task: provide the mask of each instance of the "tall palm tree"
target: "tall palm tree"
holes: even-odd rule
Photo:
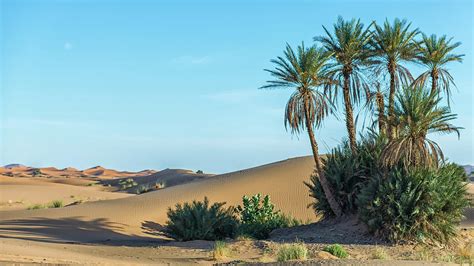
[[[331,188],[324,174],[319,156],[318,145],[314,135],[313,128],[320,125],[323,119],[333,111],[325,95],[317,89],[331,82],[327,74],[327,64],[331,54],[320,48],[313,47],[307,48],[302,44],[295,53],[289,44],[284,52],[284,56],[270,61],[276,66],[273,70],[264,69],[276,79],[267,81],[268,84],[260,88],[294,88],[295,92],[291,96],[286,106],[285,117],[285,127],[291,129],[291,132],[297,134],[306,129],[309,136],[316,167],[316,172],[330,206],[337,217],[342,215],[341,209],[334,197]]]
[[[459,136],[460,127],[453,126],[450,121],[456,119],[457,115],[450,113],[449,107],[439,107],[438,105],[441,99],[436,93],[430,93],[424,90],[420,85],[416,87],[405,87],[397,96],[397,101],[395,105],[395,115],[396,119],[391,121],[396,132],[396,137],[390,140],[381,155],[382,165],[388,167],[400,163],[407,167],[419,165],[423,165],[429,167],[437,167],[440,160],[445,160],[441,149],[437,143],[427,138],[427,135],[431,133],[438,133],[442,134],[455,133]]]
[[[325,49],[333,54],[333,58],[335,63],[329,73],[331,78],[339,82],[333,86],[335,89],[335,97],[337,94],[338,88],[342,87],[346,119],[346,126],[348,133],[350,146],[353,153],[356,153],[356,138],[352,103],[360,101],[361,90],[367,90],[368,86],[361,67],[367,65],[370,53],[369,44],[371,33],[368,28],[364,29],[364,25],[358,20],[353,19],[349,21],[344,21],[343,17],[339,17],[337,22],[333,27],[333,35],[323,26],[327,36],[319,36],[314,38],[315,41],[321,42]]]
[[[455,85],[453,77],[445,67],[449,62],[462,62],[462,57],[465,55],[459,54],[452,54],[451,52],[462,44],[459,42],[451,43],[452,39],[453,38],[447,39],[446,35],[439,38],[435,35],[428,36],[423,34],[422,40],[417,47],[419,49],[416,57],[419,62],[428,69],[415,80],[414,84],[418,86],[423,86],[428,78],[431,78],[431,93],[439,92],[438,90],[444,91],[447,97],[449,104],[450,100],[450,86],[451,84]],[[439,89],[438,86],[438,81],[439,83]]]
[[[383,73],[388,73],[390,77],[390,83],[388,101],[388,121],[394,119],[394,107],[395,93],[397,88],[411,84],[414,79],[408,69],[400,64],[404,61],[413,61],[415,58],[417,45],[414,40],[415,36],[419,33],[419,29],[410,30],[411,23],[408,23],[404,20],[395,19],[392,25],[386,20],[383,26],[375,24],[375,30],[371,42],[374,54],[378,60],[375,60],[375,73],[377,76]],[[393,136],[392,129],[389,125],[387,133],[390,139]]]

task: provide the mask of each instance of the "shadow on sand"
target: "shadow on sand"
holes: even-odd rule
[[[78,217],[72,217],[57,219],[38,217],[39,218],[18,219],[12,220],[0,221],[0,238],[6,238],[19,239],[52,243],[98,243],[106,245],[148,245],[155,243],[164,242],[164,240],[153,237],[146,237],[134,235],[130,235],[119,232],[126,227],[122,224],[111,222],[106,219],[102,218],[86,221]]]

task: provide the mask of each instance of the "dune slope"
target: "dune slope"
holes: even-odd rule
[[[77,242],[89,242],[115,240],[129,240],[133,241],[153,239],[157,237],[155,229],[165,222],[167,208],[179,202],[191,201],[195,199],[201,200],[206,196],[212,201],[225,201],[229,204],[235,205],[240,204],[242,195],[250,195],[258,193],[269,194],[272,200],[279,209],[300,219],[315,219],[315,214],[307,206],[311,201],[303,181],[308,181],[313,169],[313,162],[312,157],[299,157],[245,170],[211,177],[201,180],[172,187],[161,190],[127,198],[94,202],[57,209],[21,211],[6,211],[0,213],[0,237],[17,238],[56,242],[72,241]]]

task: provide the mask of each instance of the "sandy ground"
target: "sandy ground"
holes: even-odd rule
[[[174,186],[140,195],[102,191],[101,187],[79,185],[70,180],[58,183],[53,180],[4,177],[0,177],[0,202],[22,202],[41,203],[56,199],[72,200],[71,196],[77,197],[92,198],[96,201],[55,209],[25,210],[17,206],[0,207],[0,261],[7,262],[122,265],[141,264],[190,264],[194,263],[211,264],[216,262],[211,259],[212,242],[196,241],[181,243],[164,240],[158,231],[166,221],[166,210],[178,202],[190,201],[196,199],[201,200],[206,196],[212,201],[225,201],[229,204],[240,205],[242,196],[261,193],[270,195],[272,202],[284,212],[303,220],[316,220],[315,214],[306,206],[312,201],[302,181],[307,181],[313,170],[313,161],[311,157],[300,157],[227,174],[197,178],[193,177]],[[309,243],[313,258],[317,258],[323,244],[329,242],[313,232],[334,232],[327,228],[319,229],[304,227],[272,235],[272,242],[250,241],[230,242],[233,257],[255,262],[270,261],[272,245],[295,238],[303,239]],[[367,244],[372,249],[374,243],[361,243],[356,236],[352,241],[343,234],[339,237],[332,237],[333,241],[347,244],[355,259],[366,260],[370,256],[356,257],[356,254],[369,254]],[[463,223],[464,227],[473,227],[474,214],[472,210],[467,212],[467,218]],[[470,192],[474,192],[474,187],[469,185]],[[417,259],[407,255],[406,259]],[[232,257],[224,261],[234,261]]]

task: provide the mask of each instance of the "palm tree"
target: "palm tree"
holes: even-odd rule
[[[361,67],[367,64],[370,49],[368,44],[372,33],[358,20],[353,19],[349,21],[344,21],[343,17],[339,17],[337,22],[334,26],[334,33],[332,34],[323,26],[327,36],[314,37],[314,40],[321,42],[325,49],[333,54],[333,58],[335,61],[333,68],[330,72],[330,78],[339,82],[333,86],[335,89],[335,97],[337,94],[337,88],[342,87],[346,119],[346,127],[348,132],[350,147],[354,154],[356,151],[356,138],[352,103],[360,101],[360,91],[368,89],[367,83],[363,74]]]
[[[465,55],[452,54],[451,52],[461,44],[460,42],[452,43],[451,44],[452,38],[448,39],[445,35],[439,38],[434,34],[428,37],[427,35],[423,34],[421,43],[417,46],[418,52],[416,57],[419,62],[427,68],[427,71],[423,73],[415,80],[414,84],[418,86],[424,86],[425,82],[428,78],[431,78],[431,93],[438,92],[438,89],[444,91],[446,94],[449,105],[450,99],[450,86],[451,84],[455,85],[453,77],[444,66],[451,62],[462,62],[462,57]],[[438,87],[438,81],[440,86],[439,89]]]
[[[392,25],[386,20],[383,27],[375,24],[375,31],[371,41],[374,54],[378,60],[374,60],[375,70],[375,75],[378,76],[383,73],[388,73],[390,76],[390,82],[388,102],[388,121],[394,119],[394,103],[396,88],[399,88],[401,85],[406,86],[412,83],[413,77],[408,69],[400,64],[404,61],[414,61],[416,53],[416,44],[414,40],[415,36],[419,33],[418,29],[410,30],[411,23],[408,23],[404,20],[395,19]],[[393,136],[392,129],[389,125],[388,132],[389,139]]]
[[[303,44],[298,47],[296,54],[288,44],[284,52],[284,56],[270,61],[276,66],[273,70],[264,69],[276,79],[267,81],[268,84],[260,88],[294,88],[295,92],[291,96],[286,106],[285,117],[285,127],[291,129],[291,133],[298,134],[302,130],[306,129],[309,136],[316,167],[316,172],[330,206],[336,216],[341,216],[342,212],[340,207],[334,197],[329,184],[324,174],[319,156],[318,145],[314,135],[313,128],[320,125],[323,119],[333,111],[325,95],[316,89],[323,86],[331,82],[327,74],[327,64],[331,54],[320,48],[313,47],[307,48]]]
[[[426,91],[420,86],[416,87],[405,87],[401,93],[397,94],[397,101],[395,107],[395,115],[396,119],[391,121],[396,132],[396,137],[390,140],[381,155],[382,165],[386,167],[401,163],[406,167],[421,165],[429,167],[438,167],[439,160],[445,160],[441,149],[437,143],[427,138],[427,135],[431,133],[443,133],[441,134],[455,133],[459,136],[460,127],[453,126],[450,121],[456,119],[457,115],[450,113],[449,107],[437,107],[441,99],[437,93],[430,93]]]

